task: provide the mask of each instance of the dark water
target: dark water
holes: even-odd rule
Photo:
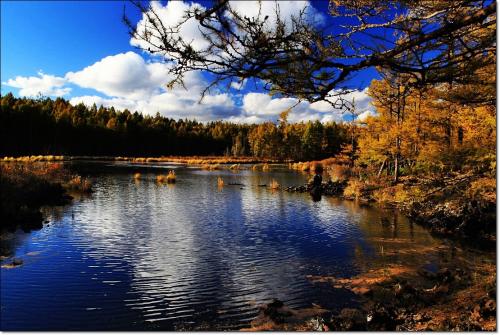
[[[94,175],[95,193],[88,197],[77,197],[71,206],[46,209],[50,222],[41,230],[26,234],[18,233],[4,237],[3,243],[12,249],[12,254],[25,260],[21,267],[1,270],[1,330],[48,330],[223,329],[237,329],[248,325],[258,312],[258,305],[277,298],[294,308],[310,307],[313,302],[335,310],[357,304],[354,296],[346,291],[307,281],[306,275],[329,275],[344,277],[355,275],[375,262],[404,261],[415,256],[400,251],[402,245],[431,246],[439,243],[420,227],[411,225],[403,216],[325,197],[320,202],[313,202],[308,194],[292,194],[280,191],[274,192],[258,185],[269,184],[273,177],[284,187],[304,183],[306,176],[284,169],[272,172],[232,171],[209,171],[175,166],[178,182],[174,185],[161,185],[156,183],[157,170],[143,167],[141,179],[134,181],[133,174],[138,168],[119,168],[115,165],[102,174]],[[219,175],[227,185],[220,189],[217,185]],[[245,186],[229,186],[228,182],[240,182]],[[173,168],[155,165],[159,169]],[[380,241],[395,242],[381,245]]]

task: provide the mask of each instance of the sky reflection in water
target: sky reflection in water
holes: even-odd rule
[[[305,175],[283,170],[266,173],[248,171],[208,171],[176,167],[178,183],[174,185],[156,184],[155,173],[145,173],[135,182],[132,171],[106,174],[95,177],[95,192],[91,197],[78,199],[70,206],[49,210],[51,224],[39,231],[17,236],[12,242],[15,255],[24,259],[26,264],[18,268],[1,270],[1,312],[2,329],[49,330],[134,329],[219,328],[237,328],[247,325],[258,312],[257,306],[277,297],[293,307],[309,307],[313,302],[332,308],[340,308],[354,304],[352,295],[344,291],[310,283],[305,276],[321,274],[348,277],[366,269],[370,262],[383,262],[412,256],[397,253],[398,243],[382,252],[376,241],[384,239],[425,246],[438,243],[419,227],[410,225],[404,217],[326,197],[314,203],[307,194],[290,194],[282,191],[274,192],[257,185],[269,183],[273,177],[283,186],[296,185],[305,182]],[[218,175],[225,179],[226,187],[217,188]],[[227,185],[231,182],[244,183],[244,187]]]

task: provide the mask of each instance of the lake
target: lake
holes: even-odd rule
[[[326,284],[313,284],[305,277],[309,275],[354,276],[375,264],[415,261],[420,255],[405,251],[405,247],[420,248],[438,246],[444,242],[431,237],[425,230],[392,211],[358,205],[354,202],[325,197],[315,203],[309,195],[274,191],[258,185],[269,184],[273,178],[283,187],[304,184],[308,175],[275,166],[271,172],[244,170],[233,172],[228,170],[206,171],[196,168],[166,164],[92,163],[76,163],[72,168],[91,177],[95,191],[91,196],[76,196],[71,205],[44,209],[49,222],[41,230],[28,233],[17,232],[3,237],[2,244],[14,256],[23,259],[24,264],[16,268],[1,270],[1,330],[114,330],[237,329],[248,326],[259,311],[258,306],[277,298],[294,308],[310,307],[313,303],[335,310],[359,304],[355,295],[344,289],[336,289]],[[157,184],[156,175],[175,168],[177,184]],[[222,177],[226,185],[220,188],[217,184],[217,177]],[[437,254],[427,257],[431,267],[433,257],[441,257]],[[134,180],[134,173],[139,171],[142,177]]]

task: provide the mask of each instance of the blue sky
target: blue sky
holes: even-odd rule
[[[195,118],[200,120],[227,119],[238,122],[257,122],[275,119],[279,112],[294,103],[293,99],[275,99],[247,84],[240,89],[220,90],[211,95],[202,105],[198,104],[198,93],[207,79],[203,74],[193,74],[190,78],[192,85],[187,92],[178,88],[172,92],[166,91],[163,86],[167,81],[166,64],[157,64],[147,55],[132,45],[125,26],[121,21],[124,5],[128,8],[127,13],[136,24],[141,18],[127,1],[112,1],[1,1],[1,94],[12,92],[16,95],[36,96],[38,92],[51,97],[61,96],[75,103],[112,105],[120,109],[126,108],[152,114],[159,112],[163,115],[176,118],[181,117]],[[338,112],[330,110],[324,105],[311,105],[304,102],[292,112],[294,120],[319,119],[323,121],[338,120],[343,117]],[[372,69],[359,74],[351,81],[351,85],[361,91],[353,93],[360,107],[368,111],[372,110],[364,89],[377,73]],[[166,16],[178,13],[180,9],[190,4],[178,1],[174,3],[161,2]],[[327,1],[311,3],[319,15],[328,20]],[[280,8],[293,13],[299,2],[283,3]]]

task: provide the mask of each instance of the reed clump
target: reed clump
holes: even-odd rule
[[[204,164],[202,167],[202,169],[210,171],[218,170],[220,169],[220,165],[218,164]]]
[[[217,182],[217,184],[219,188],[224,186],[224,182],[222,178],[220,177],[218,177]]]
[[[38,162],[45,162],[62,161],[66,159],[66,157],[65,156],[57,155],[33,155],[31,156],[9,157],[7,156],[0,159],[0,161],[5,162],[21,162],[25,163]]]
[[[138,172],[134,174],[134,179],[137,180],[141,178],[141,173],[138,173]]]
[[[168,176],[161,174],[163,175],[157,175],[156,177],[156,181],[159,183],[165,183],[166,181],[166,177]]]
[[[166,182],[169,183],[175,183],[176,181],[176,175],[174,170],[170,170],[167,175],[166,178]]]
[[[230,170],[239,170],[241,169],[241,165],[238,163],[239,164],[234,164],[229,167]]]
[[[86,193],[90,193],[92,190],[92,183],[86,178],[77,175],[72,178],[65,184],[65,188],[66,188],[73,191],[78,191]]]
[[[275,179],[273,179],[270,184],[270,186],[269,186],[271,190],[279,190],[281,186],[280,185]]]
[[[262,166],[262,171],[266,172],[270,171],[270,167],[268,163],[264,163]]]

